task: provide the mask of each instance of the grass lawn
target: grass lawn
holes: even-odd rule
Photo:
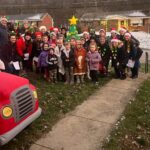
[[[135,99],[132,99],[126,108],[126,109],[122,117],[118,122],[110,135],[106,140],[104,143],[103,150],[150,150],[150,77],[149,79],[145,81],[138,91],[136,96]]]
[[[41,107],[43,111],[41,117],[34,122],[28,127],[24,130],[15,138],[9,143],[1,148],[3,149],[1,150],[28,150],[31,144],[35,142],[38,139],[45,133],[46,133],[51,130],[52,126],[60,119],[63,118],[66,113],[72,110],[78,105],[80,104],[88,98],[91,94],[110,80],[112,78],[100,78],[100,82],[99,86],[95,86],[91,81],[87,82],[83,85],[74,85],[72,86],[68,85],[64,85],[64,83],[58,83],[55,85],[48,83],[38,76],[30,73],[29,77],[30,81],[37,87],[38,94],[40,107]]]

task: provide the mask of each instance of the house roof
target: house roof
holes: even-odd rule
[[[13,21],[11,20],[25,21],[23,20],[34,21],[41,21],[44,16],[48,14],[49,15],[48,13],[41,13],[37,14],[25,14],[11,15],[8,16],[9,19],[7,20]]]
[[[123,11],[125,12],[120,12],[104,13],[99,13],[101,12],[97,13],[87,13],[83,14],[81,18],[80,17],[80,21],[91,21],[104,19],[107,20],[116,20],[123,19],[127,19],[135,17],[144,18],[150,18],[149,15],[147,15],[144,13],[140,11]]]
[[[146,17],[147,15],[142,12],[138,11],[130,13],[129,12],[128,17]]]

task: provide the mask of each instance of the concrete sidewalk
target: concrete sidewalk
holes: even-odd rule
[[[107,137],[111,130],[114,125],[117,121],[124,110],[126,105],[133,96],[134,96],[137,89],[143,81],[148,77],[141,73],[139,78],[134,80],[130,79],[122,80],[116,80],[114,79],[104,86],[91,96],[90,95],[89,99],[79,106],[72,112],[66,115],[66,117],[61,120],[53,127],[51,132],[48,133],[34,144],[31,146],[30,150],[97,150],[101,145],[103,140]]]

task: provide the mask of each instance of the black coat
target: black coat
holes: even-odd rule
[[[112,66],[116,66],[117,64],[118,62],[119,64],[120,65],[124,65],[125,67],[128,62],[128,58],[129,59],[127,51],[126,51],[124,46],[121,47],[113,48],[112,49],[112,54],[111,52],[112,62]]]
[[[3,46],[8,43],[8,32],[6,27],[4,27],[1,23],[0,25],[0,47]]]
[[[42,50],[41,45],[41,44],[44,42],[35,40],[33,41],[32,52],[32,57],[35,57],[33,56],[38,57],[39,57],[40,54]]]
[[[46,56],[46,61],[48,64],[48,66],[50,70],[55,69],[57,69],[58,59],[58,58],[55,54],[51,55],[53,54],[48,54],[47,58]]]
[[[4,63],[6,68],[11,61],[15,62],[16,61],[20,61],[21,59],[17,52],[16,48],[16,44],[14,44],[12,45],[9,41],[8,44],[7,44],[2,47],[1,48],[1,53],[0,58]]]
[[[63,64],[65,68],[68,67],[74,67],[75,59],[74,53],[71,49],[69,53],[69,57],[68,59],[64,51],[61,52],[61,56],[63,63]]]
[[[109,63],[110,58],[111,56],[111,52],[109,44],[106,42],[106,43],[102,45],[103,44],[99,44],[98,47],[99,53],[101,54],[102,60],[104,64],[104,65]]]

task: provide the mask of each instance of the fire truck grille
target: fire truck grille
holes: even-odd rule
[[[28,115],[34,111],[35,106],[35,102],[32,92],[28,86],[24,86],[15,91],[11,94],[11,102],[13,106],[14,114],[15,121],[18,122],[22,119],[26,117]]]

